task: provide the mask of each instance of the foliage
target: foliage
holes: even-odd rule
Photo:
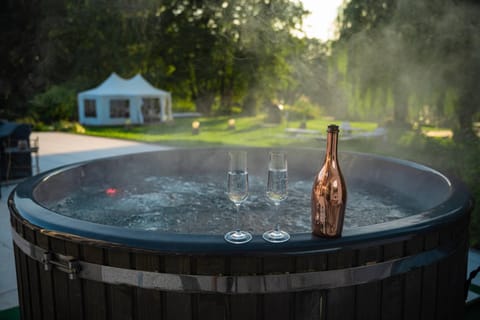
[[[208,115],[217,101],[217,113],[228,114],[241,108],[247,113],[254,114],[265,99],[270,100],[288,91],[288,95],[293,95],[298,78],[294,80],[292,64],[299,52],[303,52],[304,41],[293,36],[291,32],[299,27],[305,12],[300,4],[286,0],[236,0],[220,2],[215,0],[193,1],[158,0],[82,1],[60,1],[49,0],[23,3],[8,1],[6,5],[8,21],[5,32],[4,62],[10,71],[18,70],[19,77],[12,77],[6,73],[0,73],[0,83],[4,82],[6,90],[1,96],[6,101],[0,102],[9,108],[8,117],[15,113],[14,105],[16,101],[26,101],[56,85],[78,81],[77,91],[96,86],[114,71],[126,78],[140,72],[154,85],[173,92],[176,97],[194,102],[198,111]],[[16,42],[15,35],[20,35],[28,40],[28,45]],[[19,24],[24,21],[26,26]]]
[[[48,123],[64,120],[72,120],[75,116],[77,108],[76,107],[76,95],[73,90],[62,86],[53,86],[44,93],[36,95],[31,102],[33,116],[41,122]]]
[[[62,121],[55,122],[53,125],[53,130],[58,131],[77,133],[81,134],[86,133],[86,130],[80,123],[76,122],[71,122],[62,120]]]
[[[306,96],[302,96],[292,105],[285,105],[285,112],[288,113],[288,117],[289,121],[292,120],[299,120],[303,121],[318,118],[320,118],[321,114],[321,108],[313,103]]]
[[[480,11],[479,1],[462,0],[408,1],[383,0],[367,1],[353,0],[345,3],[339,19],[339,41],[335,43],[333,59],[339,61],[343,59],[344,68],[335,70],[342,80],[347,97],[348,110],[352,113],[374,114],[389,111],[394,121],[399,122],[416,121],[418,116],[423,114],[426,109],[442,118],[451,118],[450,125],[461,139],[472,138],[471,119],[477,113],[480,100],[474,88],[480,79],[479,73],[474,71],[480,67],[480,56],[474,53],[480,49],[480,23],[477,18]],[[457,96],[456,102],[452,105],[452,96]]]

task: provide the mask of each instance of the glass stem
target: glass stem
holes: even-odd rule
[[[278,219],[278,213],[279,203],[275,203],[275,219],[279,220]],[[280,230],[280,226],[278,222],[277,222],[275,226],[275,229],[273,230],[278,231]]]
[[[241,230],[239,224],[240,218],[239,220],[240,204],[235,204],[236,210],[235,222],[236,230],[237,233],[240,233]]]

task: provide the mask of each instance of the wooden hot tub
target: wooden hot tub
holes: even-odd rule
[[[461,319],[464,306],[464,290],[466,273],[468,220],[472,205],[471,197],[460,182],[431,169],[411,162],[363,154],[341,154],[341,164],[347,183],[356,179],[366,179],[378,185],[388,187],[421,203],[419,211],[407,218],[346,230],[341,238],[330,240],[315,238],[309,232],[293,234],[290,241],[282,244],[267,244],[258,233],[250,243],[243,245],[232,245],[225,242],[222,234],[195,234],[159,232],[123,228],[84,221],[61,215],[46,208],[44,202],[60,199],[81,185],[107,181],[117,183],[132,183],[132,179],[150,174],[173,175],[180,173],[219,170],[218,148],[217,149],[171,150],[109,158],[69,166],[36,176],[18,185],[9,198],[21,313],[22,319],[301,319]],[[292,176],[313,177],[323,157],[319,151],[311,149],[290,149],[288,166]],[[249,149],[249,172],[261,172],[267,149]],[[116,168],[114,172],[105,169]]]

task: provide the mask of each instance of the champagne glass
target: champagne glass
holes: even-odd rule
[[[278,216],[278,208],[281,202],[287,198],[288,194],[287,190],[288,178],[287,161],[285,152],[269,152],[268,177],[266,195],[274,204],[275,210],[275,216]],[[279,224],[277,223],[274,229],[268,231],[263,234],[263,237],[266,241],[274,243],[279,243],[287,241],[290,239],[290,235],[286,231],[280,230]]]
[[[229,232],[225,234],[224,238],[227,242],[235,244],[241,244],[249,242],[252,238],[252,236],[249,232],[240,230],[239,225],[239,210],[241,203],[247,199],[248,195],[248,182],[247,159],[247,153],[244,151],[232,151],[228,153],[229,157],[229,166],[227,176],[227,193],[228,197],[234,204],[236,208],[236,216],[235,220],[237,229]]]

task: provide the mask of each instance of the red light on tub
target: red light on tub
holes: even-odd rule
[[[114,188],[107,188],[105,191],[105,193],[106,195],[111,197],[115,196],[118,192],[118,189]]]

